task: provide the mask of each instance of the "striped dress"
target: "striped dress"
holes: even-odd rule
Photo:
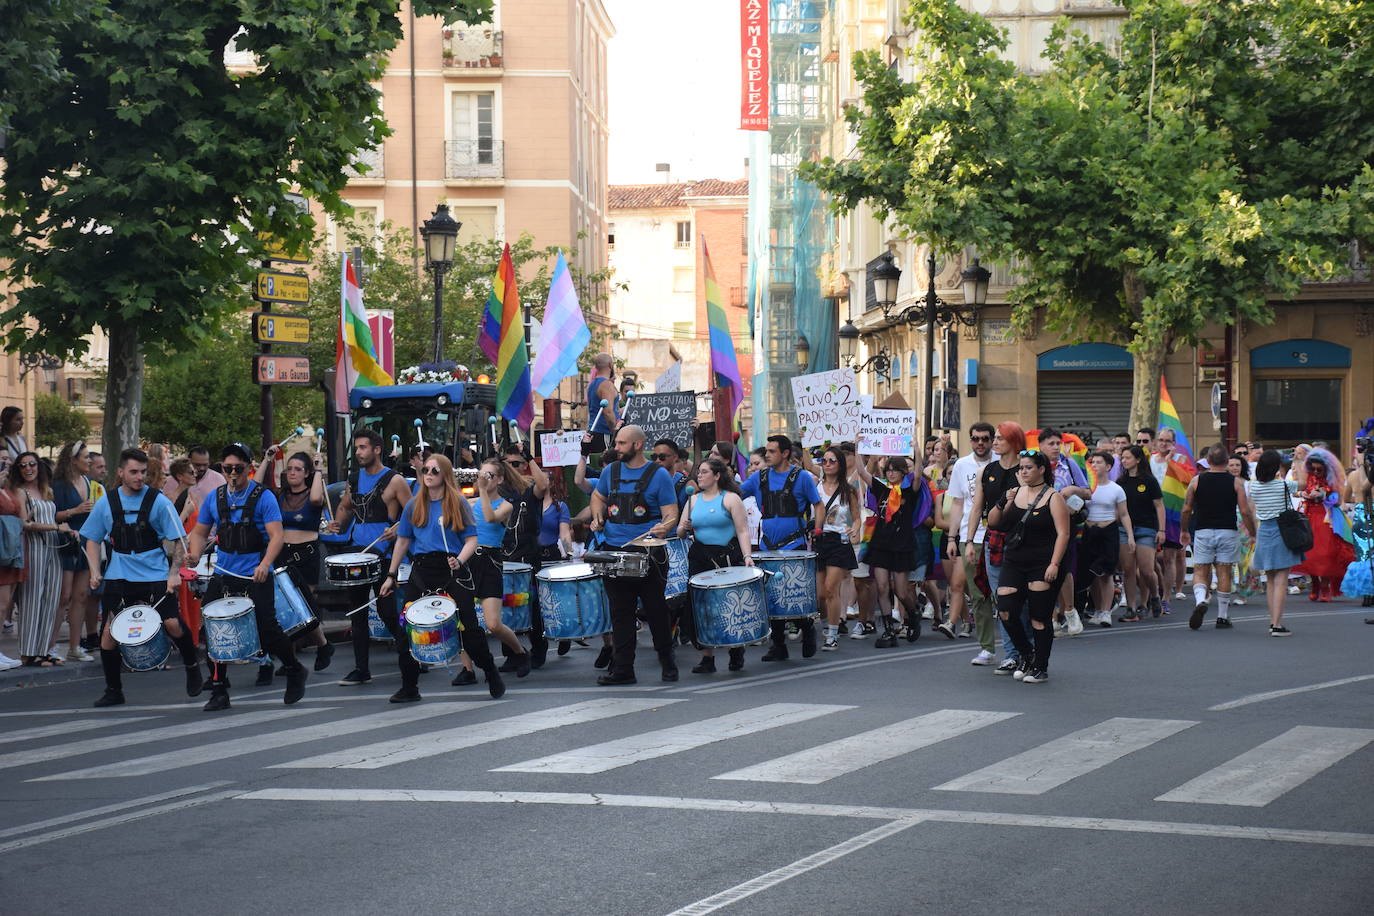
[[[61,567],[52,532],[26,532],[24,534],[26,549],[26,581],[20,586],[17,598],[19,613],[19,651],[21,656],[47,656],[50,645],[61,591]],[[29,491],[29,516],[31,522],[46,525],[55,524],[55,501],[38,498]]]

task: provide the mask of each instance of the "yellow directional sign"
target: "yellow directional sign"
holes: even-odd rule
[[[308,318],[277,313],[269,313],[255,312],[253,316],[253,340],[258,343],[273,344],[303,344],[309,342],[310,322]]]
[[[272,271],[260,271],[256,276],[253,295],[256,300],[285,303],[304,304],[309,302],[309,278],[302,275]]]
[[[270,260],[292,263],[309,263],[309,254],[303,250],[288,251],[283,242],[270,234],[264,232],[258,234],[258,238],[265,243],[267,254]]]
[[[253,383],[261,385],[307,385],[311,384],[309,361],[306,357],[269,354],[259,354],[254,357],[253,374]]]

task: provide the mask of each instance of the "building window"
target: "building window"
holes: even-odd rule
[[[496,135],[496,93],[489,91],[473,92],[453,92],[451,98],[451,135],[447,144],[447,178],[480,178],[501,177],[503,173],[502,146]]]
[[[615,245],[615,223],[609,223],[608,225],[607,244],[609,249],[614,249]]]
[[[1284,446],[1317,440],[1338,441],[1341,436],[1340,406],[1342,402],[1341,378],[1261,378],[1253,381],[1254,434],[1270,446]]]
[[[691,293],[695,291],[695,284],[694,269],[690,267],[677,267],[673,269],[673,293]]]
[[[692,244],[691,221],[680,221],[676,223],[676,247],[681,248],[690,248]]]

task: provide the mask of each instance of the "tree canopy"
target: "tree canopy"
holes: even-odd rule
[[[85,415],[75,406],[59,395],[41,391],[34,396],[34,424],[36,446],[43,448],[54,448],[83,439],[90,434],[90,425]]]
[[[1132,424],[1154,425],[1163,360],[1179,344],[1195,341],[1209,323],[1272,319],[1267,296],[1293,297],[1304,280],[1331,277],[1347,271],[1349,242],[1370,236],[1374,197],[1374,99],[1366,89],[1374,68],[1374,5],[1312,0],[1123,0],[1129,14],[1112,48],[1090,40],[1062,19],[1047,43],[1045,72],[1024,75],[1001,56],[1007,39],[994,24],[948,0],[911,0],[905,18],[914,29],[909,82],[872,52],[855,58],[864,104],[845,113],[859,140],[855,159],[804,164],[802,173],[819,184],[842,211],[867,200],[912,238],[949,250],[972,245],[981,256],[1015,261],[1021,281],[1011,294],[1017,320],[1024,325],[1042,308],[1047,326],[1070,340],[1110,340],[1128,345],[1137,362]]]

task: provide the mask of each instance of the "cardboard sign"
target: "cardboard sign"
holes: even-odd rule
[[[540,435],[541,455],[541,466],[547,468],[577,466],[581,453],[581,443],[583,435],[581,431],[559,433],[546,433]]]
[[[681,383],[681,373],[682,365],[681,361],[675,361],[659,376],[655,383],[655,393],[668,393],[680,391]]]
[[[647,447],[661,439],[670,439],[683,448],[691,448],[696,420],[696,394],[691,390],[650,394],[635,394],[626,404],[623,414],[625,425],[638,425],[644,429]]]
[[[794,377],[791,382],[802,446],[807,447],[833,442],[853,441],[857,437],[861,415],[861,408],[853,368],[844,368]]]
[[[856,444],[858,453],[864,455],[901,456],[912,457],[915,420],[915,412],[910,410],[897,410],[875,409],[864,416]]]

